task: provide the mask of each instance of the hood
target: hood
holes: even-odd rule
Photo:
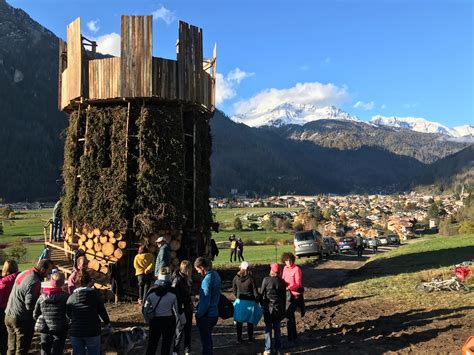
[[[17,272],[12,274],[11,274],[1,278],[0,281],[1,284],[5,284],[12,283],[20,273],[21,272]]]
[[[91,299],[95,290],[91,288],[82,287],[74,290],[73,293],[76,296],[77,302],[82,303],[88,303]]]
[[[63,295],[63,293],[62,288],[58,287],[54,288],[51,287],[47,288],[43,288],[42,292],[46,303],[53,303],[58,302]]]
[[[153,289],[155,293],[159,296],[163,296],[164,295],[171,290],[171,283],[167,281],[159,280],[157,280],[154,285]]]
[[[237,272],[237,277],[239,278],[241,282],[244,282],[248,280],[249,278],[250,280],[251,275],[249,274],[242,276],[238,273]]]

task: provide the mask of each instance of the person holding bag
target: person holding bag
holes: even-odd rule
[[[172,286],[176,291],[178,303],[178,308],[180,312],[180,316],[179,317],[180,321],[176,329],[176,336],[174,346],[173,354],[178,354],[180,343],[184,332],[184,347],[185,355],[191,354],[191,333],[193,310],[192,295],[191,291],[192,281],[192,264],[187,260],[183,260],[180,264],[179,270],[177,270],[172,279]]]
[[[253,333],[254,325],[257,325],[262,315],[261,309],[257,302],[259,298],[258,289],[256,286],[254,279],[249,270],[249,263],[245,261],[241,263],[239,271],[233,280],[233,291],[236,298],[234,305],[234,321],[236,322],[237,336],[237,340],[240,344],[242,341],[242,334],[243,322],[247,323],[248,338],[250,342],[254,340]]]
[[[274,338],[275,342],[274,349],[275,353],[279,353],[281,346],[281,336],[280,323],[285,316],[286,312],[286,284],[279,276],[279,265],[275,263],[270,265],[270,275],[264,278],[260,291],[265,325],[265,344],[264,355],[270,355],[272,348],[272,330],[274,333]]]
[[[146,322],[149,323],[149,330],[148,343],[146,351],[146,355],[155,355],[159,340],[163,336],[161,351],[161,355],[169,355],[171,350],[172,343],[176,328],[177,320],[179,316],[177,298],[175,293],[171,286],[171,279],[169,267],[163,267],[158,275],[158,279],[148,293],[145,298],[142,311]]]

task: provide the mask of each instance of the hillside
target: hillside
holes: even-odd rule
[[[212,183],[211,190],[214,195],[227,195],[231,188],[236,188],[241,192],[247,191],[262,194],[292,193],[299,194],[366,192],[390,191],[408,188],[412,177],[420,173],[426,167],[423,163],[411,157],[394,154],[380,147],[361,146],[354,149],[345,150],[320,146],[305,140],[287,139],[273,129],[255,128],[233,122],[220,112],[216,112],[211,124],[213,139],[212,172]]]
[[[439,134],[422,133],[406,129],[395,128],[386,126],[376,126],[361,122],[342,120],[320,120],[311,122],[302,126],[296,125],[289,125],[278,128],[266,128],[274,131],[282,137],[302,141],[307,141],[324,147],[340,149],[358,149],[364,146],[370,146],[379,147],[395,154],[412,157],[424,163],[431,163],[441,158],[448,156],[468,146],[469,144],[447,139],[446,136]]]
[[[60,178],[60,167],[62,162],[63,144],[59,137],[61,132],[66,126],[66,116],[57,111],[57,57],[58,49],[56,36],[32,20],[24,11],[11,8],[4,0],[0,0],[0,117],[2,128],[0,132],[0,196],[10,200],[43,199],[54,200],[59,195],[59,186],[55,181]]]
[[[466,188],[470,186],[474,187],[474,144],[456,153],[437,161],[426,168],[421,175],[416,177],[416,183],[424,185],[435,185],[442,189],[440,190],[450,189],[455,187],[464,185]]]

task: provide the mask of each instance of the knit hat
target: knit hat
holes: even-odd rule
[[[279,265],[276,263],[272,263],[270,266],[270,268],[271,272],[276,273],[280,272],[279,271]]]
[[[63,286],[65,282],[65,279],[64,274],[57,272],[53,274],[52,275],[50,281],[50,286],[53,288],[59,288]]]
[[[249,267],[249,263],[245,261],[243,261],[240,266],[240,269],[243,270],[247,270]]]

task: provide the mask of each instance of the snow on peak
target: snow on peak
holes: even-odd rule
[[[250,111],[245,114],[236,115],[232,117],[233,120],[240,123],[244,123],[249,126],[255,127],[262,126],[270,126],[279,127],[290,124],[295,124],[302,125],[312,121],[326,119],[347,120],[360,122],[360,121],[356,116],[352,116],[346,112],[334,106],[329,106],[319,107],[309,104],[299,104],[283,103],[275,107],[262,112],[255,110]]]
[[[415,131],[425,133],[435,133],[456,138],[461,138],[465,137],[470,138],[474,138],[474,127],[467,125],[451,128],[448,127],[436,122],[429,121],[423,118],[409,117],[394,117],[396,116],[389,117],[378,115],[371,118],[371,123],[381,126],[386,126],[409,129]]]

